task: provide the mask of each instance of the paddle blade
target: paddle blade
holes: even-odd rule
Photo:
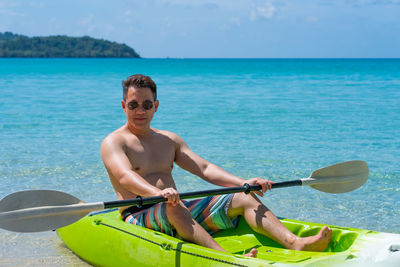
[[[13,193],[7,196],[0,201],[0,227],[9,231],[22,232],[36,232],[52,230],[68,225],[78,220],[89,212],[87,207],[85,208],[80,208],[82,201],[75,197],[63,192],[48,190],[30,190]]]
[[[343,162],[314,171],[306,180],[310,180],[304,185],[308,185],[315,189],[325,192],[330,193],[344,193],[352,191],[358,188],[364,184],[368,179],[369,171],[367,163],[363,161],[358,160],[354,161]]]

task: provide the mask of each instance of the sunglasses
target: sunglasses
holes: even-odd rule
[[[151,110],[152,109],[154,104],[153,102],[149,100],[145,100],[142,104],[143,109],[147,110]],[[137,108],[139,105],[140,104],[136,101],[132,101],[128,103],[127,106],[129,110],[133,110]]]

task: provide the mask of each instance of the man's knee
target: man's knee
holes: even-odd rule
[[[170,203],[166,203],[166,212],[168,219],[173,218],[185,216],[190,215],[190,213],[189,211],[183,203],[181,200],[178,204],[174,205]]]
[[[262,203],[254,193],[251,193],[247,194],[243,192],[240,193],[235,193],[233,198],[232,199],[232,206],[235,208],[240,208],[240,207],[244,208],[248,206],[251,206],[256,205]]]
[[[181,202],[180,203],[174,206],[174,205],[167,203],[166,206],[166,212],[167,218],[169,222],[178,232],[179,233],[185,227],[193,226],[196,223],[187,207]]]

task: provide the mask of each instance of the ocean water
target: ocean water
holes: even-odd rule
[[[153,120],[153,127],[177,132],[196,153],[232,173],[245,178],[260,176],[276,181],[282,181],[308,177],[313,170],[347,160],[364,160],[369,164],[370,176],[367,183],[355,191],[344,194],[327,194],[308,187],[275,189],[261,199],[278,216],[372,230],[400,233],[400,166],[400,59],[6,59],[2,58],[0,65],[0,198],[17,191],[29,189],[54,189],[70,193],[87,202],[116,200],[100,157],[99,149],[103,138],[126,122],[120,103],[122,95],[121,80],[134,73],[150,75],[157,83],[160,106]],[[53,232],[22,234],[0,230],[0,266],[85,266],[86,264],[70,252]],[[215,187],[175,166],[174,175],[179,191],[184,192]]]

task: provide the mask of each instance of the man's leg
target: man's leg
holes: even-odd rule
[[[325,250],[329,243],[332,235],[332,230],[326,227],[323,227],[319,234],[310,237],[300,238],[295,235],[286,228],[267,207],[265,207],[257,197],[253,194],[236,193],[233,197],[228,210],[228,217],[233,218],[239,215],[244,216],[245,220],[253,230],[270,238],[278,242],[287,248],[297,250],[320,251]]]
[[[199,223],[195,221],[190,212],[184,205],[181,201],[176,207],[171,204],[167,203],[166,206],[166,211],[167,217],[170,223],[175,229],[179,235],[185,240],[213,249],[226,252],[212,237]],[[253,250],[249,253],[245,254],[246,256],[255,257],[257,254],[257,250]]]
[[[203,246],[222,251],[225,251],[209,234],[200,224],[195,221],[189,211],[181,201],[180,203],[175,206],[171,204],[166,204],[166,211],[167,217],[170,223],[175,229],[179,235],[185,240],[196,243]]]

